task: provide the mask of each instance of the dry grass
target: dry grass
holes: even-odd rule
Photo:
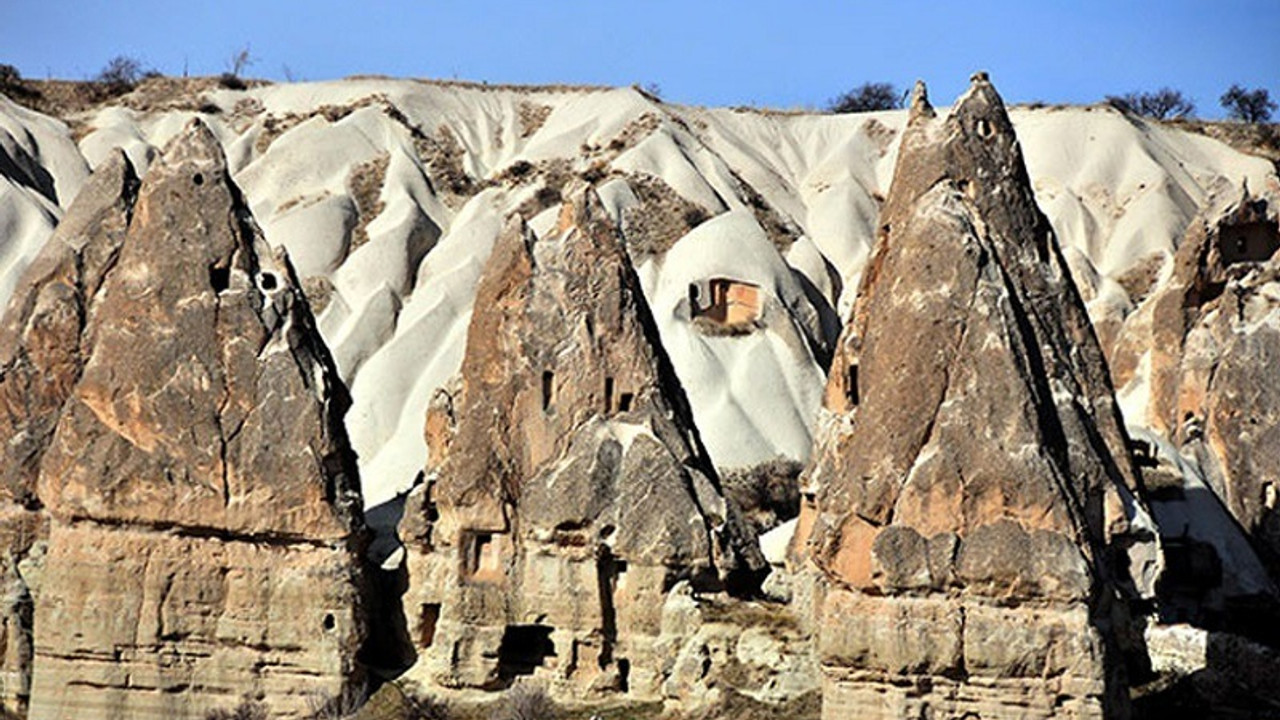
[[[625,176],[630,187],[641,203],[626,209],[623,214],[623,232],[628,249],[638,262],[643,257],[664,254],[682,237],[708,217],[707,210],[685,199],[677,193],[661,178],[641,173],[630,173]]]
[[[208,712],[205,716],[205,720],[268,720],[269,716],[268,708],[263,703],[246,696],[237,706],[231,709],[219,709]]]
[[[759,319],[736,323],[722,323],[704,315],[692,317],[691,323],[698,332],[706,336],[715,337],[739,337],[746,336],[764,327],[763,323]]]
[[[69,122],[72,117],[104,105],[121,106],[144,112],[173,110],[200,111],[208,106],[205,93],[218,88],[218,79],[214,77],[181,77],[157,76],[141,80],[133,89],[122,95],[114,95],[101,83],[89,81],[57,80],[22,80],[23,93],[11,94],[14,100],[30,108]],[[264,81],[247,81],[248,87],[257,87],[269,84]]]
[[[757,191],[733,171],[734,179],[738,182],[740,198],[751,210],[770,241],[780,253],[785,253],[799,237],[801,233],[796,225],[784,217]]]
[[[472,177],[467,174],[464,166],[465,150],[450,128],[440,124],[434,136],[422,134],[415,135],[414,141],[415,151],[426,166],[427,173],[436,191],[444,197],[447,204],[460,205],[459,200],[464,200],[476,194],[481,188]]]
[[[543,184],[532,197],[523,202],[512,212],[520,214],[524,218],[531,218],[543,211],[562,202],[564,188],[573,177],[572,164],[568,159],[558,158],[533,165],[519,162],[506,170],[491,182],[503,182],[513,185],[540,179]],[[513,174],[513,168],[520,166]]]
[[[350,103],[339,105],[329,104],[321,105],[306,113],[286,113],[281,115],[269,114],[263,120],[263,128],[254,145],[256,151],[260,154],[266,152],[275,140],[301,123],[316,117],[323,117],[328,123],[336,123],[356,111],[365,107],[380,106],[385,112],[390,106],[390,102],[384,94],[372,94],[358,99]]]
[[[532,682],[520,682],[509,688],[504,695],[494,720],[557,720],[561,714],[543,686]]]
[[[545,123],[552,111],[550,106],[521,101],[517,108],[521,138],[528,138],[537,132]]]
[[[608,91],[616,88],[611,86],[595,85],[556,84],[538,85],[526,85],[495,83],[476,81],[422,78],[414,78],[413,82],[440,87],[461,88],[488,92],[503,91],[509,91],[531,93],[582,93]],[[396,79],[383,76],[355,76],[350,79],[367,79],[371,78],[386,79]]]
[[[313,315],[318,316],[325,310],[332,299],[335,288],[331,281],[326,276],[310,276],[301,280],[303,294],[307,301]]]
[[[1181,119],[1163,123],[1184,130],[1201,134],[1221,141],[1240,152],[1264,158],[1272,162],[1280,172],[1280,124],[1270,123],[1249,124],[1240,122],[1212,121]]]
[[[607,147],[615,156],[634,146],[642,139],[649,136],[661,126],[661,120],[657,115],[651,112],[646,112],[626,125],[620,133],[610,141]]]
[[[352,232],[351,241],[347,250],[348,257],[369,241],[367,225],[385,209],[381,196],[390,159],[389,153],[382,152],[367,162],[354,166],[348,176],[346,183],[347,189],[356,205],[358,216],[358,221]]]

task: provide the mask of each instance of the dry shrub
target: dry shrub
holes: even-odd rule
[[[269,715],[267,707],[262,703],[246,696],[237,706],[229,710],[225,709],[212,710],[205,715],[205,720],[268,720]]]
[[[351,242],[348,251],[349,255],[368,242],[367,225],[383,211],[385,205],[381,197],[390,158],[389,154],[382,152],[372,159],[353,167],[347,179],[347,188],[356,206],[359,221],[352,232]]]
[[[726,495],[741,511],[758,532],[764,532],[799,514],[799,491],[798,478],[804,466],[797,461],[782,457],[777,458],[751,467],[727,471],[723,474],[722,483]]]
[[[629,186],[640,201],[639,205],[627,208],[623,214],[623,229],[628,249],[638,260],[643,257],[664,254],[682,237],[707,217],[707,211],[682,197],[661,178],[643,173],[630,173],[625,176]]]
[[[522,682],[514,685],[505,693],[495,720],[555,720],[558,716],[558,710],[542,685],[529,682]]]
[[[317,692],[309,695],[307,699],[309,713],[308,717],[312,720],[349,720],[357,714],[367,699],[363,690],[352,687],[347,687],[337,696]]]
[[[527,138],[536,133],[545,123],[552,111],[550,106],[522,101],[518,106],[517,110],[520,127],[520,138]]]

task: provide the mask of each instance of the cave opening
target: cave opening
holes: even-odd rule
[[[505,629],[498,651],[498,663],[499,675],[507,684],[519,676],[532,675],[538,667],[544,666],[547,658],[556,656],[554,645],[551,639],[552,627],[540,624],[508,625]]]

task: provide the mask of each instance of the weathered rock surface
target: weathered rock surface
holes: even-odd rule
[[[309,693],[336,694],[362,679],[356,657],[366,638],[358,481],[341,422],[345,398],[286,259],[269,251],[230,178],[219,146],[207,128],[196,121],[173,141],[139,186],[123,155],[109,162],[94,176],[43,255],[32,266],[26,294],[14,296],[0,340],[0,447],[7,453],[1,478],[5,502],[34,514],[42,506],[47,518],[47,551],[28,589],[34,601],[34,657],[29,717],[201,717],[210,709],[235,705],[244,694],[263,697],[282,718],[304,714]]]
[[[724,499],[696,433],[684,395],[656,339],[656,329],[620,239],[591,190],[570,194],[555,231],[539,241],[517,220],[507,224],[480,280],[460,383],[455,392],[437,394],[425,425],[432,454],[427,483],[412,499],[401,527],[409,547],[410,589],[406,601],[410,630],[422,656],[415,671],[434,686],[497,689],[527,674],[547,681],[555,694],[575,701],[620,692],[639,698],[659,698],[682,638],[664,635],[665,597],[680,580],[703,592],[756,583],[764,563],[750,531]]]
[[[1148,594],[1158,563],[1153,540],[1138,528],[1137,480],[1101,351],[1047,220],[1036,206],[1017,141],[998,94],[981,73],[945,120],[938,119],[918,86],[876,246],[831,372],[821,438],[802,482],[814,498],[802,515],[795,547],[817,564],[823,589],[816,597],[820,660],[824,673],[824,718],[913,717],[925,712],[984,718],[1123,715],[1127,707],[1110,619],[1117,587]],[[1132,564],[1133,578],[1113,573],[1121,558]]]
[[[3,579],[6,589],[3,616],[3,708],[18,710],[26,708],[30,693],[34,607],[29,580],[21,569],[35,547],[37,556],[48,533],[35,492],[39,468],[62,409],[80,377],[82,366],[82,333],[89,299],[96,295],[124,240],[139,185],[129,161],[119,152],[105,161],[91,178],[25,276],[26,283],[14,297],[0,327],[0,463],[0,540],[3,544]]]
[[[1193,488],[1181,483],[1161,488],[1168,497],[1189,501],[1194,493],[1213,492],[1245,531],[1274,579],[1280,580],[1280,399],[1280,384],[1272,375],[1280,357],[1280,239],[1276,197],[1253,197],[1248,190],[1223,200],[1192,222],[1176,256],[1172,276],[1127,325],[1115,349],[1117,381],[1146,385],[1145,417],[1133,418],[1172,441],[1186,461],[1201,470],[1206,487]],[[1225,607],[1212,608],[1226,616],[1181,618],[1239,631],[1263,630],[1276,623],[1257,614],[1266,605],[1269,619],[1277,616],[1274,592],[1246,595],[1241,592]],[[1199,585],[1201,593],[1217,589],[1227,557],[1200,544],[1177,544],[1179,583]],[[1206,565],[1199,572],[1189,564]]]

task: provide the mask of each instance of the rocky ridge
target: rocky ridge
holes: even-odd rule
[[[211,668],[228,668],[297,714],[302,692],[270,682],[280,665],[230,652],[245,626],[209,621],[221,604],[237,618],[263,602],[221,598],[196,556],[257,571],[302,562],[295,549],[346,546],[319,565],[349,573],[363,544],[342,488],[357,484],[342,427],[345,383],[356,403],[344,418],[360,467],[381,581],[352,621],[391,627],[364,658],[424,689],[470,701],[532,679],[566,702],[666,702],[669,709],[740,714],[742,701],[810,708],[821,678],[830,717],[845,711],[1124,715],[1128,693],[1149,713],[1173,676],[1202,698],[1259,698],[1273,653],[1253,649],[1224,662],[1222,650],[1261,641],[1276,599],[1266,444],[1271,391],[1265,372],[1274,317],[1275,171],[1212,142],[1102,109],[1005,110],[983,80],[944,121],[921,105],[910,114],[820,117],[678,107],[620,88],[501,88],[370,79],[258,88],[158,103],[138,97],[76,113],[74,137],[56,122],[0,103],[0,219],[20,219],[0,244],[0,295],[17,289],[0,342],[0,414],[5,548],[3,703],[20,708],[30,696],[33,653],[39,697],[76,671],[75,686],[133,711],[189,713],[235,701]],[[193,116],[207,128],[196,143],[229,182],[235,225],[253,249],[189,268],[146,239],[166,268],[136,262],[112,302],[105,289],[140,222],[137,178],[163,166]],[[808,457],[817,437],[798,522],[793,492],[750,485],[739,497],[772,503],[748,511],[773,570],[755,599],[761,560],[715,477],[760,478]],[[73,597],[133,591],[92,581],[85,562],[142,576],[145,637],[127,639]],[[184,366],[171,344],[155,343],[144,372],[122,363],[135,314],[148,334],[226,345],[228,390],[221,394],[213,357]],[[177,174],[170,227],[214,228]],[[211,338],[203,288],[225,285],[260,318],[218,304]],[[283,399],[273,391],[277,374],[306,376],[324,408],[316,424],[292,379]],[[60,224],[53,259],[33,260],[87,171],[86,157],[98,171]],[[270,447],[307,446],[320,464],[240,445],[243,430]],[[350,687],[362,672],[347,651],[328,691]],[[265,376],[240,388],[265,331]],[[38,630],[78,623],[102,630],[86,640]],[[61,608],[40,607],[51,565]],[[298,479],[276,491],[248,476]],[[195,405],[227,395],[212,419]],[[583,339],[596,350],[578,356],[564,349]],[[268,628],[296,622],[268,612]],[[1119,385],[1125,431],[1110,389]]]

